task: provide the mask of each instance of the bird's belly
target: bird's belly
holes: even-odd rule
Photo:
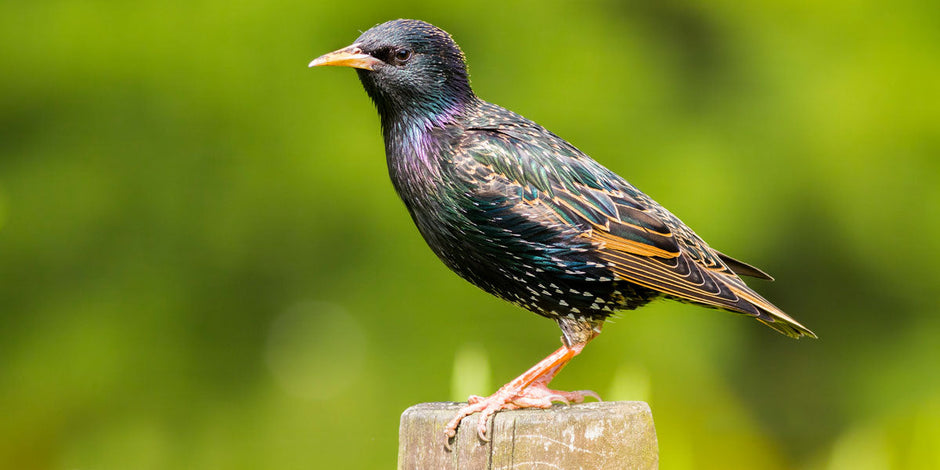
[[[594,259],[594,253],[585,245],[578,245],[560,240],[546,240],[534,241],[511,235],[498,236],[476,227],[472,230],[449,226],[437,219],[425,221],[423,217],[414,217],[419,230],[435,254],[455,273],[485,291],[540,315],[552,318],[568,317],[602,320],[618,310],[636,308],[657,297],[659,293],[625,281],[616,279],[605,263]]]

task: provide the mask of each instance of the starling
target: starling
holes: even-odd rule
[[[634,309],[661,297],[749,315],[791,338],[816,335],[745,285],[739,276],[773,279],[761,270],[714,250],[674,215],[631,184],[540,125],[513,112],[477,98],[470,87],[464,54],[448,33],[424,21],[399,19],[380,24],[363,33],[352,45],[314,59],[309,66],[333,65],[355,68],[380,117],[390,178],[424,239],[436,255],[456,274],[487,292],[557,322],[563,334],[562,347],[488,397],[471,396],[468,403],[444,430],[449,440],[463,418],[480,411],[477,432],[486,441],[487,418],[499,410],[530,407],[549,408],[553,402],[580,402],[596,393],[588,391],[564,392],[548,389],[550,380],[599,333],[606,319],[616,311]]]

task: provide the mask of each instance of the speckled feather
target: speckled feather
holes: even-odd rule
[[[750,315],[787,336],[815,335],[745,285],[737,274],[768,278],[762,271],[715,251],[674,215],[633,186],[545,128],[513,112],[478,99],[470,90],[463,54],[447,33],[427,23],[411,20],[398,20],[377,26],[363,34],[355,45],[383,60],[399,46],[414,49],[413,71],[407,75],[401,66],[357,71],[381,115],[391,180],[429,246],[448,267],[483,290],[543,316],[557,320],[569,342],[581,340],[579,332],[594,329],[616,310],[637,308],[660,296]]]

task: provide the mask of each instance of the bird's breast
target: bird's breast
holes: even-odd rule
[[[579,231],[545,219],[545,214],[531,208],[520,196],[507,190],[466,161],[459,158],[440,158],[435,171],[418,175],[404,172],[421,170],[403,164],[392,170],[396,188],[424,239],[432,250],[452,271],[485,291],[544,316],[555,318],[567,316],[603,319],[617,309],[631,307],[630,303],[649,296],[633,291],[633,286],[618,284],[607,266],[595,257],[591,243],[579,235]]]

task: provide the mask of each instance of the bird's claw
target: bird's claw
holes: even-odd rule
[[[584,390],[568,392],[549,389],[543,382],[535,382],[520,391],[501,389],[489,397],[484,397],[473,395],[468,398],[468,404],[460,409],[457,414],[445,427],[445,448],[451,451],[450,440],[456,437],[458,427],[463,419],[475,413],[480,413],[477,424],[477,435],[482,442],[491,442],[487,435],[489,419],[499,411],[526,408],[537,408],[546,409],[551,407],[554,402],[567,404],[583,402],[588,396],[602,401],[598,394],[589,390]]]

